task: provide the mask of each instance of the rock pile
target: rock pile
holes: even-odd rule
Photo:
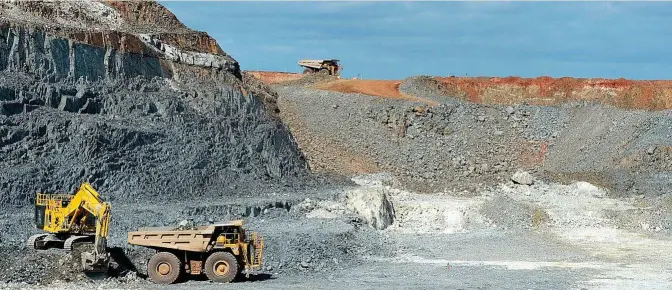
[[[620,195],[647,194],[663,194],[670,185],[670,149],[672,145],[672,115],[665,111],[631,111],[595,104],[572,102],[554,106],[538,106],[526,104],[487,105],[464,101],[457,97],[447,95],[435,77],[412,77],[401,83],[399,89],[404,93],[439,101],[441,105],[433,106],[411,101],[319,90],[290,85],[276,86],[282,117],[296,137],[312,168],[318,171],[352,176],[360,173],[389,172],[395,174],[403,188],[423,192],[434,192],[454,189],[474,191],[485,186],[508,181],[517,170],[534,172],[536,179],[568,181],[580,179],[605,185],[611,189],[610,194]]]
[[[524,126],[509,126],[523,120],[503,119],[507,114],[494,108],[483,108],[471,104],[455,102],[432,107],[417,103],[294,87],[276,87],[280,95],[279,103],[282,117],[297,138],[312,167],[319,169],[337,169],[342,174],[350,176],[361,173],[392,172],[406,188],[425,192],[478,187],[478,183],[500,182],[509,178],[514,168],[527,165],[518,165],[519,144],[524,141],[517,136]],[[325,149],[336,149],[340,151],[325,157]],[[495,134],[498,129],[502,134]]]

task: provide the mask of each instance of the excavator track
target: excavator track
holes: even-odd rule
[[[35,244],[37,240],[45,237],[50,234],[36,234],[29,237],[29,239],[27,241],[27,245],[30,250],[35,250],[36,248]]]
[[[64,242],[64,246],[63,247],[66,251],[67,252],[71,252],[72,250],[72,246],[77,242],[86,241],[88,237],[89,238],[89,242],[91,242],[90,239],[92,237],[88,236],[71,236]]]

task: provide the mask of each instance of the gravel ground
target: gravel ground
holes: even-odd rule
[[[297,80],[288,81],[277,84],[274,86],[286,86],[309,87],[319,83],[333,81],[339,79],[336,77],[319,73],[313,73],[311,74],[307,74],[303,77]]]
[[[400,254],[395,257],[370,257],[350,265],[324,272],[293,274],[275,274],[259,276],[250,281],[227,285],[215,284],[204,281],[190,281],[168,286],[161,286],[138,280],[125,281],[117,279],[95,284],[85,282],[57,283],[43,288],[66,287],[70,289],[84,289],[88,287],[102,287],[106,289],[234,289],[316,289],[326,289],[337,288],[345,284],[354,289],[396,289],[405,284],[419,289],[438,288],[469,289],[581,289],[600,289],[601,284],[590,281],[621,265],[591,257],[588,253],[571,246],[551,241],[544,235],[517,232],[485,232],[430,236],[395,236],[394,240]],[[649,283],[655,289],[661,289]]]
[[[586,183],[565,185],[544,183],[538,180],[531,186],[505,183],[482,192],[461,195],[440,193],[431,195],[413,193],[383,185],[379,179],[388,175],[358,177],[357,181],[361,186],[387,188],[396,214],[394,224],[384,230],[374,230],[350,213],[314,216],[319,207],[335,209],[334,203],[343,203],[346,192],[358,186],[323,188],[307,191],[271,195],[261,198],[240,198],[222,202],[204,200],[198,204],[179,204],[146,206],[123,204],[115,207],[110,244],[120,257],[130,260],[116,277],[87,277],[69,267],[72,260],[57,251],[49,251],[37,255],[24,253],[20,232],[30,232],[30,207],[3,215],[3,220],[24,220],[24,223],[6,224],[0,236],[0,249],[4,254],[0,266],[11,270],[0,273],[0,287],[58,288],[173,289],[202,289],[235,287],[241,289],[332,288],[347,282],[355,288],[378,289],[408,285],[421,288],[437,287],[495,289],[626,289],[646,286],[652,289],[664,289],[671,286],[665,275],[652,276],[666,267],[672,257],[654,253],[669,243],[668,229],[656,230],[654,225],[648,228],[617,230],[622,224],[620,218],[626,216],[644,221],[647,215],[633,209],[641,202],[636,199],[614,199],[607,197],[606,191]],[[179,218],[192,219],[199,224],[211,218],[215,220],[244,218],[248,228],[264,235],[267,244],[263,274],[229,285],[214,284],[202,279],[192,279],[167,287],[156,285],[145,279],[143,268],[152,251],[124,245],[125,232],[140,226],[158,226],[176,224]],[[547,218],[534,225],[535,210],[542,210]],[[619,240],[627,241],[621,253],[612,244]],[[305,207],[307,198],[313,206]],[[648,208],[640,204],[640,211]]]
[[[446,104],[440,107],[430,108],[418,103],[391,100],[352,94],[347,94],[295,87],[278,87],[281,116],[292,132],[309,161],[310,167],[317,171],[335,172],[346,175],[384,171],[393,172],[403,184],[414,190],[428,192],[448,188],[473,189],[480,183],[502,181],[507,177],[516,159],[516,150],[507,150],[515,145],[514,131],[510,130],[498,135],[478,119],[475,105]],[[494,118],[490,122],[502,123],[513,122]],[[483,108],[501,116],[505,114],[490,108]],[[487,146],[490,142],[501,146]]]
[[[214,221],[238,219],[244,219],[249,230],[259,232],[265,239],[264,272],[276,275],[325,273],[337,269],[343,269],[357,263],[358,257],[365,255],[378,255],[382,257],[390,254],[385,237],[365,226],[357,216],[343,215],[336,219],[306,219],[307,210],[298,205],[309,197],[313,200],[333,199],[346,194],[343,189],[320,188],[319,192],[311,191],[269,194],[265,197],[243,198],[229,198],[228,202],[212,200],[201,200],[196,203],[180,203],[147,205],[115,203],[113,208],[111,230],[108,242],[116,262],[122,265],[111,274],[125,277],[130,274],[142,277],[146,275],[146,262],[153,252],[142,247],[130,246],[126,243],[126,232],[142,227],[177,225],[183,219],[191,220],[198,224],[207,224],[210,219]],[[26,207],[3,214],[3,220],[24,222],[2,224],[3,231],[0,235],[0,250],[6,258],[0,260],[0,266],[11,270],[0,273],[0,281],[6,282],[45,283],[57,280],[80,281],[85,282],[88,278],[71,266],[80,262],[59,250],[50,250],[34,255],[27,250],[24,243],[31,234],[39,232],[32,225],[32,207]]]
[[[669,173],[672,169],[672,159],[669,148],[672,144],[672,110],[660,111],[626,110],[604,105],[599,105],[582,102],[575,102],[554,106],[534,106],[523,104],[508,106],[480,106],[484,107],[495,107],[510,113],[509,119],[524,119],[519,124],[511,124],[511,128],[525,128],[518,131],[518,136],[533,144],[532,153],[537,155],[535,159],[543,161],[538,169],[549,179],[567,181],[584,179],[610,187],[610,194],[621,196],[630,196],[638,194],[659,195],[666,193],[670,185]],[[419,97],[434,99],[443,103],[459,102],[465,96],[450,96],[443,94],[442,84],[430,77],[422,76],[407,78],[400,86],[400,90]],[[547,148],[541,151],[542,145]]]

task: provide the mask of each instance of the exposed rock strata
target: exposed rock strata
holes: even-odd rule
[[[110,199],[127,201],[148,198],[158,201],[230,194],[251,194],[265,182],[269,184],[287,183],[306,172],[307,166],[289,131],[277,120],[273,96],[259,96],[259,90],[247,87],[242,79],[237,61],[224,53],[207,34],[189,30],[174,19],[174,15],[158,4],[123,2],[106,3],[90,2],[13,2],[0,5],[0,169],[1,204],[27,205],[36,191],[71,191],[83,181],[91,182]],[[155,23],[152,29],[143,30],[143,24]]]

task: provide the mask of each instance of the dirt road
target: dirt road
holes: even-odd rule
[[[434,106],[438,105],[438,102],[406,94],[399,91],[400,81],[374,80],[341,80],[318,84],[314,88],[344,93],[358,93],[373,96],[386,98],[406,100],[420,102]]]

